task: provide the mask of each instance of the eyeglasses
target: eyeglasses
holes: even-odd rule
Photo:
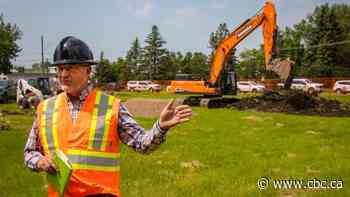
[[[66,64],[64,65],[59,65],[58,67],[58,71],[60,72],[65,71],[63,70],[70,71],[75,70],[82,67],[87,67],[90,65],[75,64]]]

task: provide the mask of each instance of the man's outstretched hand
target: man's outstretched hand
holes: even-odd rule
[[[174,99],[173,99],[165,106],[160,115],[159,123],[161,128],[164,129],[169,129],[172,127],[176,126],[176,125],[187,121],[190,120],[190,119],[192,115],[192,110],[190,106],[186,105],[181,105],[176,107],[172,106],[174,105]]]

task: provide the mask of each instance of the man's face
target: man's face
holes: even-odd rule
[[[79,93],[84,89],[88,82],[89,76],[91,72],[91,67],[88,65],[71,65],[67,64],[69,65],[59,65],[58,68],[58,76],[61,87],[64,91],[73,96],[77,96],[81,94]]]

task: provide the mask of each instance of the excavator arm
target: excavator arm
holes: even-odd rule
[[[279,60],[277,61],[272,61],[272,57],[275,39],[274,38],[277,27],[276,24],[276,13],[275,8],[273,2],[267,1],[262,9],[255,15],[247,20],[232,32],[223,40],[219,44],[215,51],[214,57],[211,66],[210,75],[208,81],[208,86],[215,87],[219,79],[225,63],[229,53],[234,48],[243,40],[248,36],[256,29],[260,26],[262,26],[263,30],[264,47],[265,63],[265,68],[272,71],[276,72],[282,80],[286,80],[288,78],[292,68],[292,63],[287,63],[281,64]]]

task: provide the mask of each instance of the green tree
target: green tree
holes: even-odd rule
[[[348,4],[333,4],[332,7],[338,23],[339,24],[336,26],[340,28],[340,32],[339,36],[342,41],[345,41],[345,43],[338,45],[338,59],[339,57],[338,64],[341,66],[346,67],[350,69],[350,41],[350,22],[349,24],[350,18],[350,5]]]
[[[17,45],[16,41],[21,39],[22,33],[16,24],[6,23],[3,18],[3,16],[1,13],[0,18],[0,73],[9,73],[11,69],[13,66],[11,62],[11,60],[17,57],[19,53],[22,49]]]
[[[171,52],[170,51],[169,56],[171,59],[173,65],[176,69],[175,70],[175,74],[178,73],[183,73],[182,66],[182,62],[184,57],[181,52]]]
[[[300,31],[295,30],[294,28],[287,27],[283,30],[279,30],[278,28],[276,35],[276,53],[274,57],[272,58],[279,58],[284,59],[289,57],[289,58],[295,62],[294,69],[294,74],[299,73],[303,68],[303,61],[305,53],[304,46],[302,42],[302,36],[303,36]]]
[[[152,32],[148,35],[145,41],[146,45],[143,50],[143,58],[144,66],[148,67],[147,71],[148,73],[148,78],[151,79],[158,79],[163,78],[162,73],[160,73],[160,69],[161,65],[160,64],[161,59],[165,54],[166,56],[166,49],[163,48],[163,46],[166,42],[162,39],[158,28],[155,24],[152,28]]]
[[[316,25],[316,28],[313,29],[315,37],[319,40],[315,41],[316,44],[322,44],[333,43],[341,41],[342,39],[340,36],[340,26],[338,22],[335,18],[336,16],[333,9],[330,9],[329,4],[324,5],[316,8],[313,17],[310,18],[310,22]],[[337,55],[339,48],[335,45],[331,46],[325,47],[318,47],[316,53],[317,61],[319,64],[328,66],[337,64]]]
[[[264,68],[265,63],[264,62],[263,46],[261,46],[259,50],[257,49],[253,49],[242,51],[240,54],[240,64],[236,66],[236,70],[237,72],[239,77],[246,78],[258,78],[265,75],[266,72]]]
[[[227,27],[226,23],[222,23],[221,25],[220,23],[216,31],[211,33],[209,39],[209,48],[213,49],[212,50],[212,52],[214,52],[221,41],[228,36],[230,32],[229,31]]]
[[[134,79],[132,77],[131,79],[130,73],[128,71],[127,66],[128,64],[126,60],[122,58],[118,58],[117,61],[112,64],[113,70],[114,71],[116,75],[117,81],[126,81]]]
[[[327,2],[326,4],[316,7],[312,14],[293,27],[301,33],[305,46],[305,55],[303,59],[305,64],[310,66],[304,70],[309,70],[313,75],[330,76],[335,75],[336,71],[339,66],[346,66],[349,62],[348,57],[350,48],[350,44],[337,44],[349,38],[349,26],[344,22],[344,18],[347,18],[348,22],[350,19],[350,15],[345,13],[350,12],[349,6],[339,5],[330,6]],[[344,15],[339,15],[338,11],[343,14]]]
[[[191,74],[192,74],[191,63],[193,55],[192,52],[187,52],[183,58],[180,66],[181,66],[182,73]]]
[[[127,66],[126,68],[130,73],[130,77],[136,79],[138,79],[140,74],[140,69],[142,54],[142,49],[139,42],[138,38],[136,38],[133,42],[131,47],[128,51],[126,57]]]
[[[96,67],[94,78],[100,86],[110,82],[117,82],[118,78],[118,73],[117,71],[110,61],[106,59],[102,59]]]
[[[192,74],[202,78],[206,78],[208,76],[209,70],[208,58],[205,54],[200,52],[196,52],[192,53],[193,52],[188,52],[184,55],[183,56],[181,52],[170,52],[169,55],[172,67],[177,68],[174,70],[172,70],[174,76],[177,73]]]
[[[159,70],[160,76],[158,79],[167,80],[171,80],[175,78],[175,75],[177,71],[177,63],[176,54],[172,52],[166,51],[165,55],[164,55],[161,57]]]
[[[190,65],[191,73],[194,74],[199,75],[202,79],[207,78],[209,74],[209,70],[208,57],[204,54],[200,52],[195,52],[194,54],[193,52],[192,58],[190,62],[191,67]]]

